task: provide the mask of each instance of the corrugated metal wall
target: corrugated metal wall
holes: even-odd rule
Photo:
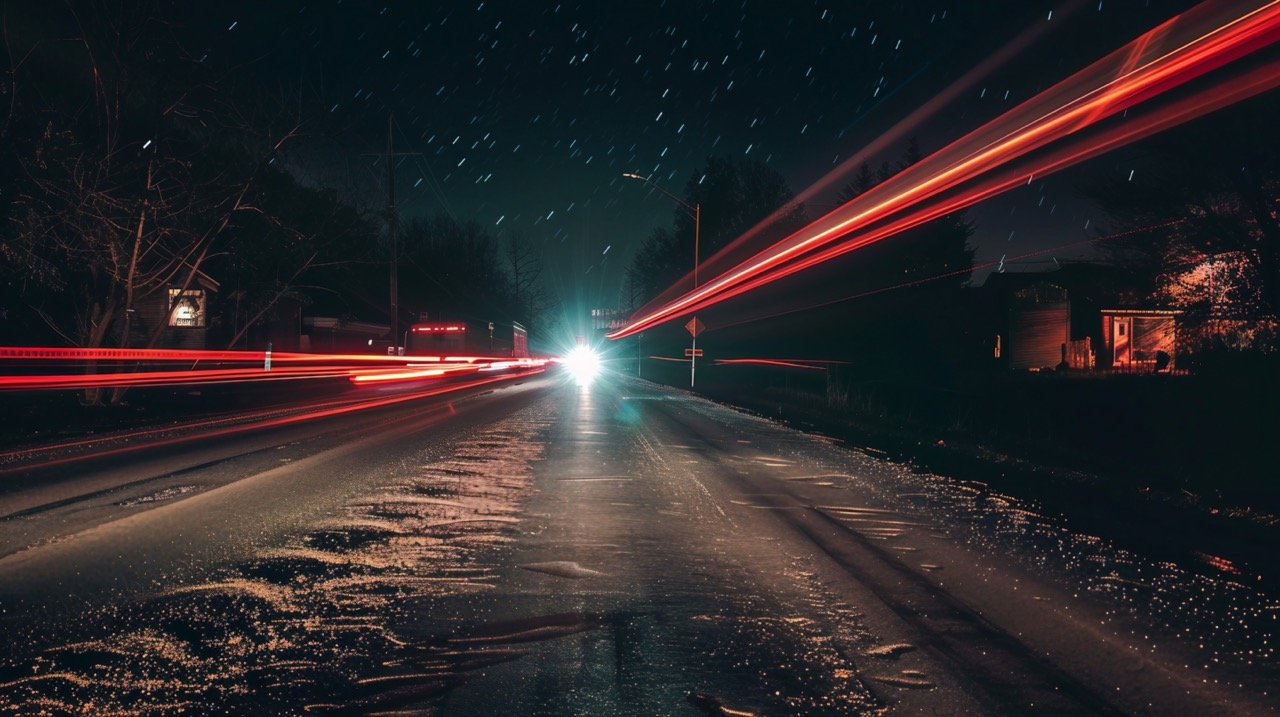
[[[1062,344],[1069,342],[1070,312],[1069,304],[1042,305],[1013,308],[1010,317],[1010,334],[1007,345],[1010,369],[1021,370],[1056,367],[1061,361]]]
[[[1158,317],[1135,317],[1133,323],[1133,335],[1134,359],[1155,361],[1157,352],[1163,351],[1171,358],[1176,352],[1176,331],[1174,318],[1170,316],[1160,316]]]

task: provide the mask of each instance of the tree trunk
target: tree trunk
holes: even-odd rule
[[[90,329],[86,348],[101,348],[114,318],[114,285],[106,308],[95,303],[90,312]],[[102,405],[102,390],[97,388],[86,388],[83,393],[82,402],[86,405]],[[96,361],[89,361],[86,367],[86,374],[95,374],[97,365]]]
[[[125,284],[125,304],[120,345],[126,349],[130,345],[132,321],[135,310],[134,303],[138,262],[145,229],[145,221],[149,203],[148,199],[144,198],[140,211],[136,229],[134,233],[132,249]],[[109,404],[118,405],[123,399],[125,392],[123,388],[118,387],[112,390]],[[149,168],[147,186],[149,191],[151,185]]]
[[[294,283],[312,264],[318,255],[313,253],[297,270],[286,285],[278,290],[269,302],[240,328],[227,345],[228,350],[234,349],[250,328],[264,316],[266,312],[273,308],[286,293],[294,288]]]

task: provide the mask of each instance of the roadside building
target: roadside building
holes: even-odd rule
[[[203,272],[197,271],[190,285],[185,288],[179,282],[140,297],[135,301],[129,321],[129,335],[122,345],[133,347],[146,347],[158,328],[160,333],[155,347],[175,349],[207,349],[211,303],[219,288],[219,283]]]
[[[1159,309],[1102,309],[1101,313],[1103,344],[1103,349],[1099,357],[1101,365],[1115,371],[1146,372],[1167,371],[1172,369],[1177,355],[1177,320],[1182,311]]]
[[[1007,328],[1007,366],[1012,370],[1040,370],[1057,368],[1065,359],[1065,347],[1070,340],[1071,306],[1066,289],[1043,280],[1014,291],[1009,308]]]
[[[591,310],[591,324],[593,332],[606,333],[625,327],[630,312],[619,309],[595,308]]]
[[[983,285],[987,298],[992,357],[1005,369],[1019,371],[1053,370],[1063,364],[1071,337],[1071,304],[1066,289],[1045,279],[1043,273],[1002,273],[991,275]]]
[[[300,350],[304,352],[327,353],[385,353],[390,345],[390,325],[373,323],[333,317],[314,316],[302,318],[302,335],[300,339]]]

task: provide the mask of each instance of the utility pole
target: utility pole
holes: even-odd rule
[[[622,176],[626,178],[643,182],[661,193],[685,210],[694,221],[695,236],[693,276],[693,290],[698,288],[698,274],[700,254],[700,230],[701,208],[700,203],[690,204],[651,180],[651,177],[635,173],[625,172]],[[695,387],[696,369],[696,360],[699,354],[696,341],[697,336],[704,328],[695,315],[685,327],[691,335],[691,348],[686,350],[686,354],[690,359],[690,388]]]
[[[695,239],[693,277],[694,290],[698,289],[699,248],[700,242],[700,203],[694,203]],[[691,333],[691,343],[692,353],[690,357],[691,365],[691,374],[690,387],[693,388],[695,384],[696,360],[698,353],[696,343],[698,330],[694,329]],[[694,327],[698,325],[696,314],[692,320]]]
[[[627,270],[627,310],[628,314],[634,313],[636,306],[636,301],[637,291],[635,285],[635,272]],[[642,348],[641,346],[642,332],[636,334],[636,346],[637,368],[636,373],[637,377],[642,377]]]
[[[412,156],[421,156],[419,152],[394,152],[394,115],[389,112],[388,119],[387,150],[382,154],[364,155],[383,157],[387,164],[388,205],[387,209],[388,219],[390,317],[390,332],[392,353],[399,355],[401,340],[399,326],[398,277],[398,218],[395,199],[395,163],[397,157]]]

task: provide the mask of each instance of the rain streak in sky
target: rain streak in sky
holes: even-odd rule
[[[385,150],[388,113],[396,115],[395,149],[414,154],[398,159],[399,207],[408,216],[441,212],[533,238],[558,258],[567,278],[616,285],[634,250],[652,228],[670,223],[671,207],[642,185],[622,179],[622,172],[638,172],[680,194],[709,155],[746,157],[777,169],[799,192],[1010,39],[1043,23],[1060,24],[1024,53],[1037,60],[1035,73],[1018,60],[993,72],[941,116],[915,133],[926,153],[1097,57],[1071,40],[1087,32],[1093,48],[1129,38],[1152,18],[1139,2],[1104,4],[1056,14],[1053,4],[1007,3],[981,8],[895,3],[652,2],[631,4],[454,2],[415,6],[331,2],[273,4],[269,9],[219,5],[190,20],[193,54],[253,81],[300,88],[298,101],[320,130],[291,149],[286,166],[308,181],[342,188],[372,204],[381,196],[384,170],[366,155]],[[977,211],[978,260],[1084,237],[1093,218],[1066,178],[1037,183]],[[898,149],[873,161],[898,161]]]

